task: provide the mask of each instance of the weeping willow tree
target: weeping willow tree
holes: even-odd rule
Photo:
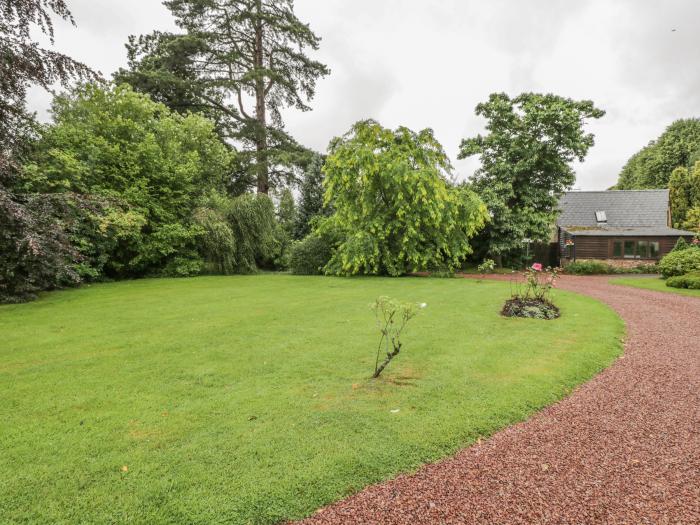
[[[251,273],[256,271],[259,261],[272,258],[277,247],[275,211],[273,203],[266,194],[246,194],[232,198],[215,193],[210,195],[194,213],[194,219],[202,231],[199,240],[199,250],[206,263],[208,272],[222,274]]]

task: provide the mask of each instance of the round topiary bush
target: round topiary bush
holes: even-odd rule
[[[664,278],[684,275],[696,271],[700,271],[700,247],[693,246],[689,248],[672,252],[663,257],[659,264],[659,269]]]

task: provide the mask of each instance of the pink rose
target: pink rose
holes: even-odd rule
[[[532,269],[539,272],[540,270],[541,272],[543,268],[542,264],[538,263],[534,263],[532,266]]]

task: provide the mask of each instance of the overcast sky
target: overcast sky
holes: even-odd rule
[[[514,95],[526,91],[549,92],[579,99],[591,99],[608,114],[587,127],[596,134],[596,144],[583,164],[576,166],[578,189],[604,189],[612,185],[625,161],[678,117],[700,117],[700,0],[296,0],[296,13],[323,39],[317,57],[332,69],[331,75],[319,83],[312,113],[287,112],[287,128],[301,143],[323,152],[332,137],[344,133],[354,121],[372,117],[388,127],[403,125],[416,129],[431,127],[454,162],[458,177],[467,178],[477,166],[475,160],[456,161],[460,139],[482,132],[484,121],[474,115],[474,107],[495,91]],[[170,15],[159,0],[68,0],[78,25],[77,29],[63,24],[57,27],[56,47],[109,76],[126,61],[124,45],[129,35],[174,28]],[[29,105],[45,119],[51,96],[39,90],[32,90]]]

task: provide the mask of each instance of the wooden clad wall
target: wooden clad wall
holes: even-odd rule
[[[660,257],[662,257],[671,251],[679,238],[674,236],[656,237],[631,237],[627,238],[623,237],[599,236],[577,236],[575,239],[575,253],[577,259],[606,259],[610,257],[609,248],[611,239],[622,240],[645,240],[659,242],[660,253]],[[693,240],[689,236],[687,240]]]
[[[596,259],[594,258],[604,259],[608,258],[608,248],[610,237],[584,237],[580,236],[575,238],[575,255],[577,259]]]

